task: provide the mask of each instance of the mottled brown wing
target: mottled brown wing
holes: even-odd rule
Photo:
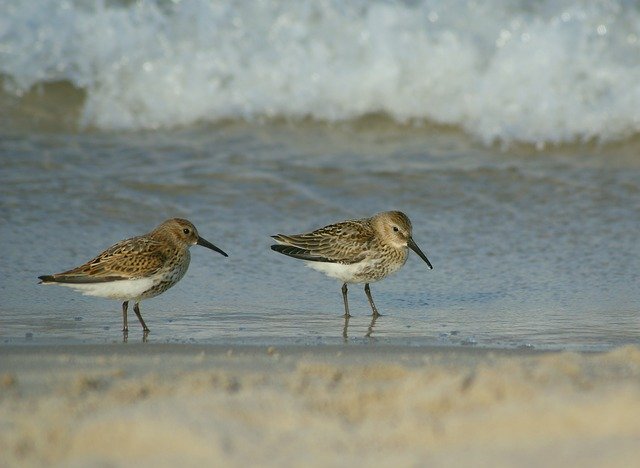
[[[290,235],[279,234],[273,237],[281,244],[270,246],[274,250],[289,256],[305,260],[349,264],[356,263],[364,259],[374,238],[374,232],[370,224],[364,220],[342,222],[326,226],[309,233]]]
[[[167,256],[158,242],[145,237],[137,237],[124,240],[112,246],[90,261],[76,268],[55,275],[40,277],[44,282],[89,283],[131,279],[152,275],[160,270],[165,264]]]

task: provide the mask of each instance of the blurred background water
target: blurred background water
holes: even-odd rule
[[[120,239],[147,232],[169,216],[186,217],[195,223],[202,235],[230,254],[228,259],[194,246],[188,275],[167,293],[141,304],[152,342],[341,344],[345,332],[339,283],[269,250],[271,233],[305,231],[339,220],[391,209],[405,210],[414,223],[414,238],[435,265],[432,272],[413,254],[402,271],[371,288],[382,315],[373,325],[361,286],[349,288],[353,317],[346,328],[347,342],[587,349],[602,349],[640,341],[640,138],[640,12],[635,2],[346,2],[96,2],[0,2],[0,241],[0,339],[2,343],[96,343],[122,340],[120,305],[114,301],[85,297],[64,288],[38,286],[36,277],[78,265]],[[135,318],[129,340],[141,338]]]

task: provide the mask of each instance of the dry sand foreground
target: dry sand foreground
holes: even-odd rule
[[[450,349],[400,348],[373,346],[263,348],[166,345],[0,347],[0,466],[121,466],[195,466],[205,462],[208,466],[541,466],[636,466],[640,457],[640,347],[627,347],[604,354],[544,353]]]

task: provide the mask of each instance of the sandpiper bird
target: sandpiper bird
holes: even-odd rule
[[[346,317],[350,317],[347,296],[347,283],[365,283],[364,289],[372,309],[372,316],[377,317],[379,313],[372,299],[369,283],[380,280],[400,269],[406,263],[409,247],[426,262],[430,269],[434,268],[412,238],[412,226],[408,217],[400,211],[389,211],[379,213],[369,218],[343,221],[320,228],[311,232],[295,235],[278,234],[272,237],[279,243],[271,246],[274,251],[306,261],[308,266],[343,282],[342,291]]]
[[[189,247],[196,244],[209,248],[227,257],[226,253],[208,241],[200,237],[194,225],[186,219],[173,218],[166,221],[147,234],[120,241],[83,265],[61,273],[39,276],[42,284],[58,284],[72,288],[86,295],[122,300],[123,322],[123,332],[128,332],[127,311],[129,301],[134,301],[134,311],[146,334],[149,330],[140,313],[139,304],[141,300],[157,296],[176,284],[186,274],[190,261]]]

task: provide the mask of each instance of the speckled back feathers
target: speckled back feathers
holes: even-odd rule
[[[176,268],[187,271],[190,260],[189,247],[197,242],[198,238],[197,230],[193,224],[186,220],[178,218],[174,218],[166,221],[149,233],[120,241],[107,249],[91,260],[82,265],[64,272],[40,277],[43,282],[79,283],[92,283],[134,279],[153,276]]]

